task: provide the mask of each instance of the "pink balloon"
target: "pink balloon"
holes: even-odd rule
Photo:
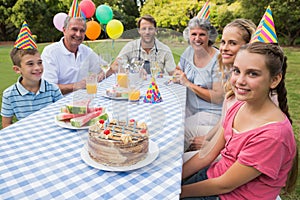
[[[79,6],[82,12],[83,12],[86,17],[86,18],[90,18],[94,15],[95,11],[96,8],[94,3],[90,0],[84,0],[80,2]]]
[[[54,16],[53,21],[53,23],[56,29],[62,32],[63,32],[63,28],[64,22],[67,16],[67,15],[68,14],[64,13],[60,12],[62,13],[58,13]]]

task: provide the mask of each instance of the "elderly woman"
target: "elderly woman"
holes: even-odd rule
[[[224,94],[222,86],[222,82],[220,73],[218,70],[218,59],[219,51],[213,45],[217,36],[217,32],[214,26],[212,26],[208,20],[202,19],[195,17],[190,20],[187,27],[184,31],[184,37],[188,39],[189,44],[190,44],[181,56],[178,69],[174,72],[175,82],[178,82],[188,88],[187,92],[186,113],[185,136],[185,151],[189,145],[189,141],[200,133],[207,133],[218,121],[221,115],[222,103]]]

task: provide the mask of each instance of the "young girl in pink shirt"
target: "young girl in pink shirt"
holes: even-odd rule
[[[296,142],[294,136],[289,115],[286,95],[287,93],[284,80],[287,66],[285,57],[280,47],[275,44],[268,44],[259,42],[255,42],[242,47],[236,57],[230,79],[231,86],[238,101],[229,109],[223,122],[223,128],[222,133],[213,149],[204,157],[201,157],[197,154],[184,164],[182,174],[183,182],[181,198],[190,199],[187,197],[198,197],[195,199],[269,199],[276,199],[284,186],[286,191],[290,191],[295,186],[298,159]],[[269,94],[274,91],[278,94],[278,107],[272,100]],[[222,156],[219,161],[214,161],[220,152]]]

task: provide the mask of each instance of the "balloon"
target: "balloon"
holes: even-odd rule
[[[84,14],[86,18],[90,18],[94,15],[95,11],[96,8],[94,3],[90,0],[84,0],[80,2],[79,6],[81,10]]]
[[[110,21],[109,21],[106,27],[106,31],[108,35],[111,39],[115,39],[119,38],[122,34],[124,29],[123,24],[118,20],[114,19]]]
[[[96,17],[98,21],[102,24],[107,24],[111,19],[112,21],[113,16],[113,12],[111,8],[109,6],[105,5],[101,5],[97,7],[96,12]]]
[[[95,21],[89,21],[86,23],[87,27],[86,31],[86,35],[90,40],[94,40],[98,38],[101,32],[101,27],[99,23]]]
[[[53,18],[53,23],[56,29],[62,32],[63,32],[63,28],[64,22],[67,16],[67,14],[65,13],[60,12],[62,13],[57,13]]]

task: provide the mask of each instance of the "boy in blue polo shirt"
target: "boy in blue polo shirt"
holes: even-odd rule
[[[49,83],[41,78],[43,70],[42,60],[38,51],[36,44],[33,39],[30,31],[26,22],[24,22],[14,46],[10,54],[13,64],[13,69],[16,73],[21,75],[18,79],[16,83],[8,88],[3,92],[1,112],[2,120],[2,127],[4,128],[12,124],[13,115],[19,120],[20,120],[48,105],[62,98],[63,97],[57,85]]]

